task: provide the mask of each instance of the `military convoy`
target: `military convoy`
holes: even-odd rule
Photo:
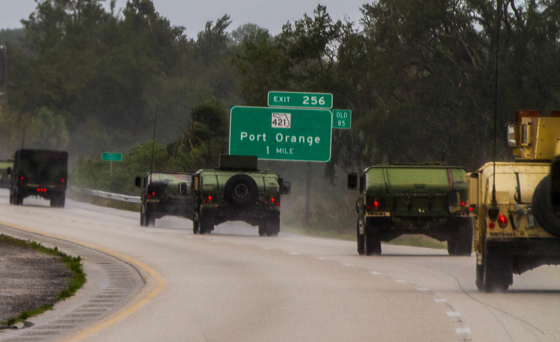
[[[193,206],[193,195],[186,189],[190,189],[192,175],[187,173],[155,171],[157,172],[149,172],[143,177],[135,177],[135,186],[142,188],[141,199],[140,222],[140,226],[155,226],[155,220],[168,215],[184,216],[188,218],[192,218]]]
[[[10,182],[10,204],[18,205],[22,205],[25,197],[32,196],[39,196],[50,201],[50,207],[64,207],[67,187],[68,175],[68,153],[63,151],[31,149],[20,149],[15,152],[14,159],[13,169],[8,166],[7,173],[11,175]]]
[[[472,251],[473,228],[472,221],[466,206],[467,190],[466,172],[464,168],[455,166],[448,166],[443,163],[429,163],[421,165],[379,165],[368,167],[361,174],[352,173],[348,174],[347,187],[352,190],[359,189],[359,197],[356,203],[357,221],[357,250],[359,254],[374,255],[381,255],[381,241],[390,241],[404,234],[423,234],[441,241],[447,241],[449,255],[470,255]]]
[[[476,253],[476,284],[479,289],[489,292],[496,291],[505,291],[513,282],[513,274],[521,274],[536,267],[547,264],[560,264],[560,158],[560,112],[551,110],[550,117],[540,117],[539,111],[517,111],[515,123],[508,125],[508,146],[512,148],[517,162],[486,163],[478,171],[468,174],[469,187],[467,204],[472,210],[474,218],[474,242]]]
[[[201,169],[193,175],[194,212],[192,221],[193,221],[193,234],[206,234],[211,232],[216,225],[229,221],[242,221],[258,227],[258,235],[263,236],[277,236],[280,229],[280,216],[281,194],[290,194],[290,183],[284,181],[275,172],[267,170],[258,170],[257,165],[257,156],[241,156],[221,155],[218,169]]]
[[[211,232],[216,225],[229,221],[242,221],[258,227],[259,236],[277,236],[280,229],[280,208],[281,194],[288,194],[290,190],[290,182],[285,182],[274,172],[267,170],[257,170],[257,157],[251,156],[241,156],[221,155],[218,169],[202,169],[195,173],[152,172],[147,174],[144,178],[136,177],[135,185],[142,188],[140,222],[141,226],[154,226],[156,218],[160,218],[166,215],[174,215],[185,216],[193,221],[193,234],[206,234]]]

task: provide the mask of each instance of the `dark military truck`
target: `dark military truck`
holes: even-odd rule
[[[14,156],[14,164],[13,169],[9,168],[7,172],[11,175],[10,184],[10,204],[23,205],[23,199],[29,196],[39,196],[50,201],[50,207],[64,207],[68,180],[68,153],[63,151],[28,149],[17,150]]]
[[[472,251],[473,227],[472,220],[465,205],[467,185],[465,168],[454,166],[447,166],[443,163],[437,164],[411,165],[380,165],[368,167],[360,174],[352,173],[348,174],[348,189],[359,189],[360,195],[356,203],[356,210],[358,214],[357,227],[357,248],[359,255],[381,255],[381,241],[388,242],[404,234],[423,234],[438,240],[447,242],[449,255],[470,255]]]
[[[142,188],[141,199],[140,226],[155,226],[155,220],[168,215],[183,216],[188,218],[192,218],[193,206],[193,196],[190,190],[192,175],[188,173],[155,171],[147,173],[144,177],[135,177],[135,185]]]
[[[6,161],[0,161],[0,188],[10,189],[10,176],[8,173],[8,169],[12,170],[11,169],[13,166],[13,161],[8,160]]]
[[[249,156],[241,156],[221,155],[219,169],[202,169],[195,173],[193,177],[194,205],[193,234],[206,234],[214,230],[214,226],[229,221],[242,221],[254,226],[258,226],[258,235],[263,236],[277,236],[280,229],[280,207],[282,194],[290,194],[290,183],[282,180],[275,172],[267,170],[257,170],[257,157]]]

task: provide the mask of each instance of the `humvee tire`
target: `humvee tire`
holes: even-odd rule
[[[255,180],[251,177],[245,174],[238,174],[231,177],[226,183],[224,189],[224,197],[233,207],[238,208],[244,208],[252,204],[254,204],[258,197],[258,188]]]
[[[505,292],[513,282],[513,262],[512,258],[505,256],[501,256],[489,254],[486,259],[485,263],[483,265],[484,268],[483,273],[483,290],[488,293],[497,292]]]
[[[365,253],[365,247],[364,234],[360,234],[359,220],[358,219],[357,227],[356,232],[357,230],[357,251],[359,255],[364,255]]]
[[[199,234],[200,224],[199,220],[195,218],[194,217],[192,221],[193,223],[193,234]]]
[[[380,236],[372,231],[375,229],[373,227],[369,227],[364,223],[364,228],[365,254],[369,256],[372,255],[379,255],[382,253],[381,242]]]
[[[266,218],[261,220],[260,221],[258,225],[258,232],[259,236],[267,236],[267,220]]]
[[[267,236],[276,236],[279,234],[280,226],[280,218],[278,217],[267,218]]]
[[[459,218],[449,218],[447,224],[451,228],[449,230],[456,229],[456,233],[449,237],[447,243],[447,247],[449,255],[456,256],[469,256],[472,254],[473,238],[473,226],[470,217],[461,217]]]
[[[201,214],[199,224],[199,233],[202,234],[210,234],[211,232],[214,228],[214,217],[212,216],[207,215],[203,216]]]
[[[532,206],[533,214],[540,226],[546,231],[552,235],[560,238],[560,214],[552,210],[548,197],[549,185],[551,176],[548,175],[542,179],[535,189],[532,200]]]

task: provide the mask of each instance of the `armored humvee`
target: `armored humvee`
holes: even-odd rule
[[[457,166],[447,166],[444,162],[420,165],[380,165],[368,167],[361,174],[352,173],[348,174],[348,189],[359,189],[359,197],[356,203],[357,218],[357,250],[360,255],[381,255],[381,241],[390,241],[404,234],[423,234],[438,240],[447,242],[449,255],[470,255],[472,251],[472,221],[465,203],[467,186],[465,169]]]
[[[0,161],[0,188],[10,189],[10,176],[8,173],[8,168],[12,169],[13,165],[13,161],[9,160],[5,161]]]
[[[466,204],[474,211],[474,242],[477,259],[476,270],[476,284],[479,289],[487,292],[504,291],[513,283],[513,274],[521,274],[536,267],[547,264],[560,264],[560,209],[557,196],[560,192],[560,159],[554,163],[551,171],[551,162],[555,155],[560,155],[560,111],[551,111],[550,117],[540,117],[540,111],[517,111],[515,123],[508,125],[507,143],[517,158],[517,162],[491,162],[484,165],[476,172],[469,174],[469,193]]]
[[[63,151],[26,149],[16,150],[14,157],[14,164],[13,169],[9,168],[7,173],[11,175],[10,184],[10,204],[22,205],[24,198],[34,195],[49,200],[51,207],[64,207],[68,180],[68,153]]]
[[[257,170],[257,157],[247,156],[220,155],[219,168],[215,169],[202,169],[195,173],[193,177],[194,208],[193,227],[193,234],[203,234],[210,233],[216,225],[229,221],[242,221],[258,227],[259,236],[277,236],[280,229],[280,214],[281,194],[290,194],[290,183],[282,180],[275,172],[267,170]]]
[[[190,189],[192,176],[188,173],[155,171],[149,172],[143,177],[135,177],[135,186],[142,188],[141,199],[140,226],[154,226],[156,218],[159,219],[167,215],[183,216],[188,218],[192,218],[193,206],[193,198]]]

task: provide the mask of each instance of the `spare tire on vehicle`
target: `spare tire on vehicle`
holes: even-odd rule
[[[548,195],[550,180],[550,175],[544,177],[535,189],[532,200],[532,211],[535,218],[542,228],[549,233],[560,238],[560,214],[553,210],[552,210]]]
[[[224,190],[224,197],[234,208],[245,208],[255,204],[258,198],[258,188],[254,179],[246,174],[238,174],[233,176],[226,182]]]

